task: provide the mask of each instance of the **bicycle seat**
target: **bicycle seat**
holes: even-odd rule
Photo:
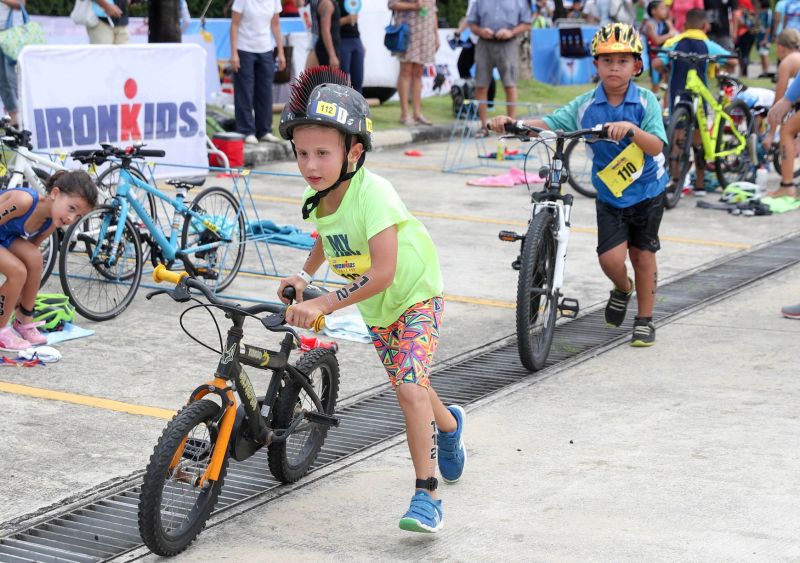
[[[178,178],[168,180],[166,183],[173,186],[178,187],[189,189],[192,187],[198,187],[204,184],[206,179],[205,176],[196,176],[192,177]]]

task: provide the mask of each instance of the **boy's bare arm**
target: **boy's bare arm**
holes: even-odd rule
[[[505,133],[505,124],[515,122],[508,116],[499,116],[489,120],[487,126],[490,130],[500,134]],[[523,120],[523,124],[530,127],[535,127],[548,130],[551,128],[541,119],[532,119],[530,120]]]

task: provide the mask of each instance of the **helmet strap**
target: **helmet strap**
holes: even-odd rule
[[[321,199],[337,188],[342,182],[350,180],[359,170],[363,166],[366,156],[366,151],[363,151],[353,171],[348,172],[349,162],[347,157],[351,148],[353,139],[353,135],[345,135],[345,157],[339,177],[335,183],[329,187],[321,191],[317,192],[305,201],[302,208],[302,215],[304,220],[308,219],[311,213],[319,204]],[[295,145],[292,143],[293,149]]]

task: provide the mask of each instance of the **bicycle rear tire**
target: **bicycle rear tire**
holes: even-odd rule
[[[202,489],[196,486],[197,480],[205,471],[216,446],[218,435],[215,423],[221,407],[212,401],[201,399],[186,406],[173,417],[164,430],[155,447],[149,461],[141,488],[138,510],[138,526],[142,540],[151,551],[162,556],[173,556],[185,550],[202,530],[215,506],[224,482],[228,459],[226,454],[217,481],[207,481],[207,486]],[[178,465],[171,469],[172,460],[179,455]]]
[[[328,427],[305,421],[283,442],[272,442],[268,448],[269,467],[273,476],[282,483],[296,482],[310,470],[326,438]],[[338,362],[335,355],[331,350],[318,348],[307,352],[296,364],[297,369],[307,375],[323,406],[323,414],[333,415],[338,394],[340,376]],[[303,409],[310,411],[317,411],[306,391],[289,379],[284,379],[276,403],[273,425],[277,430],[288,427],[295,415]]]
[[[755,168],[749,146],[751,134],[753,130],[753,117],[748,105],[742,100],[735,99],[726,106],[725,112],[734,119],[738,131],[746,140],[745,149],[739,154],[721,158],[715,158],[715,171],[721,188],[725,189],[730,183],[738,181],[755,181]],[[717,153],[739,145],[740,141],[732,133],[727,131],[728,123],[723,121],[720,128],[716,141],[715,149]]]
[[[575,154],[575,149],[582,145],[580,139],[573,139],[569,143],[564,151],[563,165],[567,170],[567,180],[570,186],[577,192],[585,196],[593,199],[597,197],[597,192],[592,182],[592,160],[587,155],[583,162],[578,165],[577,158],[578,154]],[[574,154],[575,161],[571,160]]]
[[[140,284],[143,265],[143,258],[138,231],[129,218],[125,218],[123,235],[118,246],[113,244],[114,234],[120,222],[118,210],[104,206],[94,210],[69,227],[62,243],[59,255],[60,277],[62,288],[79,313],[86,318],[96,321],[110,320],[123,312],[134,298]],[[113,254],[116,258],[114,265],[109,267],[105,261]],[[94,261],[89,257],[93,254],[97,255]]]
[[[682,195],[682,191],[691,163],[691,153],[694,118],[687,106],[681,105],[673,110],[669,123],[667,133],[668,144],[664,147],[664,153],[669,180],[665,192],[665,208],[670,209],[676,207]]]
[[[193,201],[191,209],[205,218],[217,227],[224,238],[231,241],[212,250],[190,255],[190,259],[211,288],[216,292],[222,291],[233,282],[241,266],[244,257],[246,233],[244,215],[236,198],[229,191],[219,187],[209,187],[200,193]],[[220,237],[195,219],[187,216],[184,222],[181,239],[181,245],[183,249],[212,242]]]
[[[516,319],[519,357],[524,367],[531,371],[537,371],[543,368],[551,346],[555,325],[557,309],[557,296],[552,290],[553,276],[556,258],[556,243],[554,229],[554,216],[546,209],[534,215],[522,244],[517,294]]]

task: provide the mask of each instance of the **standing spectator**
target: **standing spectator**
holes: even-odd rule
[[[257,144],[259,140],[279,143],[279,138],[272,134],[272,93],[275,70],[275,57],[273,52],[277,49],[278,67],[282,71],[286,65],[279,19],[281,7],[280,0],[234,0],[232,7],[232,15],[230,35],[231,49],[231,66],[234,73],[234,97],[236,128],[238,132],[245,135],[245,142],[249,144]]]
[[[338,0],[341,14],[340,22],[341,48],[341,69],[350,76],[351,84],[352,88],[362,94],[363,79],[364,77],[364,64],[365,52],[363,44],[361,40],[358,25],[358,14],[350,14],[345,11],[345,0]]]
[[[755,10],[750,0],[739,0],[739,7],[734,11],[735,41],[735,49],[739,60],[740,74],[743,77],[747,77],[751,51],[756,37],[758,21],[756,15]]]
[[[781,21],[784,29],[789,28],[800,30],[800,0],[787,0],[783,7],[782,17]]]
[[[438,33],[437,12],[435,0],[419,0],[415,1],[399,0],[388,0],[388,7],[394,11],[395,19],[398,23],[406,22],[409,26],[409,39],[407,51],[395,54],[400,60],[400,72],[398,78],[398,94],[400,98],[401,112],[400,122],[405,125],[431,125],[431,121],[422,114],[421,100],[423,65],[435,63],[435,54],[440,44]],[[413,117],[409,116],[408,101],[411,97]]]
[[[707,9],[704,0],[673,0],[670,9],[674,26],[677,31],[682,32],[685,30],[686,16],[690,9]]]
[[[532,16],[529,0],[477,0],[470,10],[467,20],[473,33],[479,37],[475,52],[476,64],[476,98],[479,103],[479,116],[482,126],[475,136],[484,137],[489,133],[486,128],[487,111],[486,103],[489,83],[492,79],[493,68],[497,67],[504,86],[508,105],[508,114],[512,119],[516,116],[517,82],[519,70],[519,56],[516,37],[529,30]]]
[[[735,32],[732,13],[737,7],[737,0],[704,0],[704,6],[706,11],[706,15],[709,23],[708,38],[715,42],[728,51],[734,51],[733,37],[735,37]]]
[[[14,127],[18,127],[18,84],[16,70],[16,62],[4,54],[0,50],[0,97]],[[8,21],[10,26],[22,25],[23,21],[20,9],[20,5],[25,6],[25,0],[3,0],[0,4],[0,21],[4,22]],[[9,22],[9,15],[12,16]]]
[[[468,80],[472,81],[472,69],[475,63],[475,46],[477,39],[468,28],[465,15],[460,21],[456,33],[456,39],[461,38],[462,42],[462,47],[457,62],[457,68],[459,73],[459,77],[463,80]],[[496,82],[492,76],[489,84],[488,93],[488,106],[493,108],[496,91]]]
[[[319,65],[328,66],[335,69],[340,67],[341,52],[340,39],[340,24],[341,12],[339,7],[339,3],[332,0],[319,0],[317,7],[317,14],[319,29],[319,35],[315,47],[315,51],[317,59]]]
[[[652,51],[659,48],[670,38],[676,35],[676,31],[669,17],[669,9],[662,0],[652,0],[647,6],[647,12],[648,18],[643,23],[641,29],[642,34],[646,39],[646,44],[648,56],[652,86],[652,91],[658,95],[661,79],[660,73],[653,68],[653,59],[658,55]]]
[[[770,47],[774,37],[771,32],[773,27],[772,22],[773,17],[770,0],[759,0],[759,8],[757,16],[759,23],[759,28],[755,40],[762,68],[759,78],[766,78],[770,77],[769,71],[770,65],[769,57]]]
[[[98,24],[93,27],[87,27],[87,32],[90,44],[126,44],[129,42],[128,23],[128,10],[129,0],[94,0],[92,4],[93,9],[99,20]]]

